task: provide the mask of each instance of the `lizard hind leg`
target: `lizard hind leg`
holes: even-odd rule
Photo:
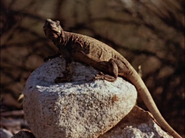
[[[102,72],[101,72],[95,76],[95,80],[102,79],[102,80],[106,80],[112,82],[113,82],[117,79],[118,75],[118,67],[116,63],[113,59],[111,59],[107,62],[108,66],[108,70],[109,74],[105,74]]]

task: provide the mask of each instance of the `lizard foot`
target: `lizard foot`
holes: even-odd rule
[[[57,78],[56,77],[54,81],[56,84],[59,83],[66,82],[70,82],[71,80],[67,77],[58,77]]]
[[[65,71],[63,71],[63,75],[65,75],[63,77],[59,77],[55,78],[54,82],[56,83],[69,82],[73,80],[71,80],[72,78],[73,71],[71,67],[73,65],[71,64],[66,64],[69,66],[67,66]]]
[[[107,74],[105,74],[102,72],[100,72],[100,73],[96,75],[94,79],[97,80],[101,79],[102,80],[106,80],[110,82],[113,82],[117,79],[115,77]]]

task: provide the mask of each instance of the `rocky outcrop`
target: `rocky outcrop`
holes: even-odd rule
[[[128,114],[135,104],[137,96],[137,93],[134,86],[121,78],[119,78],[113,83],[108,81],[100,80],[92,81],[93,77],[99,72],[91,67],[83,65],[79,63],[74,63],[74,69],[73,80],[72,82],[68,82],[56,84],[54,82],[55,77],[62,77],[62,73],[65,69],[65,60],[60,58],[56,58],[46,63],[33,72],[29,78],[26,85],[24,92],[24,99],[23,106],[25,113],[25,117],[28,122],[33,133],[37,138],[45,138],[72,137],[76,138],[81,137],[85,138],[98,137],[99,135],[104,133],[114,126],[124,117]]]
[[[166,133],[160,129],[154,121],[150,114],[137,107],[133,108],[135,105],[137,97],[137,93],[135,87],[131,84],[120,77],[114,82],[110,82],[102,80],[93,80],[94,76],[99,72],[91,67],[74,62],[74,72],[72,78],[72,82],[66,82],[57,84],[53,83],[56,77],[63,77],[63,73],[65,70],[65,60],[61,58],[56,58],[45,63],[31,74],[27,81],[24,92],[23,108],[25,113],[25,117],[29,125],[32,132],[36,138],[60,138],[58,137],[66,138],[97,138],[95,137],[104,138],[112,138],[149,137],[159,137],[163,136],[167,137]]]

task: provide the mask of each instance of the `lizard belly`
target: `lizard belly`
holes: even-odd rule
[[[97,57],[94,52],[93,57],[92,54],[85,54],[82,52],[78,52],[80,53],[74,53],[73,56],[73,60],[75,61],[84,63],[90,66],[94,67],[94,68],[106,73],[110,73],[108,72],[109,64],[108,62],[109,58],[108,60],[104,60],[100,59],[98,59],[102,57],[97,58]]]

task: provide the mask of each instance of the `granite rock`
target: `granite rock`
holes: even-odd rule
[[[62,58],[55,58],[45,63],[31,74],[27,81],[24,92],[23,108],[25,113],[25,117],[29,125],[31,130],[36,138],[56,138],[60,137],[65,138],[95,138],[104,133],[110,129],[114,126],[123,118],[129,113],[134,106],[136,102],[137,96],[137,92],[134,86],[128,82],[123,79],[118,77],[118,79],[114,82],[110,82],[103,80],[93,80],[94,76],[99,72],[93,68],[73,61],[74,68],[74,72],[72,78],[72,82],[66,82],[55,84],[54,81],[56,77],[62,77],[65,70],[65,60]]]

